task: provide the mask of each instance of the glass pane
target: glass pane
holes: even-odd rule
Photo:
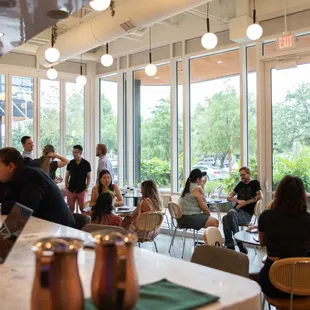
[[[6,76],[4,75],[0,75],[0,131],[1,129],[0,136],[0,148],[3,148],[5,145],[5,112],[6,108],[5,106],[6,100],[5,95],[6,97],[6,80],[5,82]]]
[[[117,75],[106,77],[100,79],[100,143],[106,144],[108,149],[108,153],[107,155],[111,161],[113,168],[114,174],[114,178],[113,182],[118,184],[118,173],[117,156],[118,152],[117,145]]]
[[[26,135],[33,137],[33,79],[28,77],[20,77],[12,76],[12,106],[13,110],[12,127],[12,146],[16,148],[22,152],[23,150],[21,143],[21,138]]]
[[[224,180],[228,178],[230,173],[237,169],[240,155],[240,76],[239,51],[236,50],[210,56],[193,59],[190,61],[191,101],[191,164],[192,168],[198,168],[207,172],[208,178],[206,189],[209,193],[220,186],[224,186],[226,192],[231,191],[232,184],[227,185]]]
[[[309,77],[310,63],[299,65],[295,68],[279,70],[272,69],[271,74],[272,98],[272,107],[273,169],[273,187],[274,189],[283,177],[288,174],[299,176],[304,182],[308,193],[310,190],[310,108],[310,75]]]
[[[158,185],[159,189],[165,189],[170,191],[171,187],[170,168],[171,155],[170,114],[170,65],[158,66],[156,77],[150,77],[145,74],[144,70],[135,71],[133,84],[134,98],[134,115],[133,120],[134,126],[134,182],[136,186],[143,180],[152,179]]]
[[[123,93],[123,107],[124,111],[123,126],[124,131],[123,132],[123,143],[124,147],[123,162],[123,169],[124,167],[123,176],[123,184],[128,184],[128,171],[127,166],[128,162],[127,155],[128,150],[127,147],[127,75],[125,72],[123,75],[123,88],[124,86]]]
[[[60,81],[44,80],[40,80],[40,144],[42,149],[46,144],[52,144],[55,148],[55,150],[58,154],[60,151]]]
[[[80,86],[75,83],[66,83],[66,153],[66,157],[72,159],[72,147],[77,144],[84,146],[84,87]]]
[[[177,62],[177,83],[178,87],[177,91],[177,95],[178,117],[178,125],[177,129],[178,135],[178,190],[179,190],[183,187],[184,183],[183,166],[183,64],[180,60],[180,62]]]
[[[247,48],[247,105],[248,132],[248,165],[251,170],[253,178],[257,179],[257,135],[256,112],[256,102],[257,90],[256,77],[257,79],[256,70],[256,46],[252,46]]]

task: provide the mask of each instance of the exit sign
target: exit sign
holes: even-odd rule
[[[290,49],[295,47],[295,36],[293,35],[287,34],[282,36],[277,39],[277,49],[278,51],[283,50]]]

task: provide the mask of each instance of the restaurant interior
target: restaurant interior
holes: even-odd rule
[[[0,308],[8,310],[119,309],[237,309],[241,310],[268,309],[310,309],[310,260],[306,255],[289,254],[300,244],[310,250],[302,240],[310,231],[302,228],[300,213],[308,215],[310,189],[310,0],[11,0],[0,0],[0,148],[13,147],[22,153],[25,149],[21,141],[22,136],[30,136],[33,142],[32,158],[40,158],[46,145],[53,145],[55,152],[71,162],[76,160],[73,147],[80,144],[83,148],[82,156],[91,166],[83,204],[75,202],[73,212],[76,229],[36,215],[31,206],[16,204],[8,215],[0,215]],[[94,221],[94,209],[101,194],[97,186],[101,156],[96,151],[102,143],[108,148],[105,156],[111,165],[110,179],[117,190],[110,188],[114,206],[111,212],[122,219],[122,225],[108,227]],[[302,192],[302,211],[279,216],[280,200],[287,176],[293,176]],[[198,204],[199,213],[207,219],[201,226],[186,224],[181,219],[194,214],[184,210],[186,194]],[[71,208],[67,191],[68,166],[59,166],[56,172],[57,186],[67,206]],[[146,180],[153,180],[161,208],[147,201],[147,213],[143,209],[147,200]],[[242,197],[236,184],[260,184],[249,198]],[[268,264],[267,279],[280,295],[273,295],[260,283]],[[243,202],[252,206],[249,219],[241,221],[239,217]],[[269,233],[274,235],[282,254],[277,254]],[[282,227],[288,218],[295,223],[289,231]],[[3,158],[0,151],[0,182]],[[134,221],[125,226],[126,219],[135,217]],[[293,207],[288,198],[281,203]],[[272,211],[277,220],[270,224]],[[200,171],[194,181],[193,171]]]

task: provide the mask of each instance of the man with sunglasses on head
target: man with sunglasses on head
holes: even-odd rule
[[[251,179],[251,174],[250,169],[246,167],[239,168],[240,181],[234,189],[227,198],[229,202],[230,201],[236,203],[233,209],[229,210],[227,214],[223,218],[223,227],[225,238],[225,246],[230,249],[235,250],[234,244],[233,235],[239,231],[239,225],[250,223],[252,217],[254,212],[255,205],[257,201],[262,199],[263,195],[259,181]],[[241,252],[247,254],[248,252],[244,246],[242,242],[236,242]],[[234,197],[237,195],[237,198]]]

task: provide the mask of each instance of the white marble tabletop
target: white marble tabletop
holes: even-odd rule
[[[173,282],[208,293],[216,295],[220,297],[219,301],[210,305],[201,308],[201,309],[214,310],[221,309],[230,310],[234,309],[243,310],[255,310],[261,309],[260,294],[261,291],[259,285],[251,280],[213,269],[152,252],[143,249],[135,248],[135,258],[138,274],[140,284],[150,283],[165,278]],[[88,234],[74,229],[35,218],[31,217],[24,230],[4,264],[0,265],[0,308],[7,310],[26,310],[30,309],[30,301],[35,265],[34,255],[31,250],[31,247],[38,239],[50,236],[63,236],[80,238],[85,240],[89,238]],[[85,298],[90,296],[90,286],[94,260],[94,250],[80,250],[79,257],[79,270],[83,285]]]

